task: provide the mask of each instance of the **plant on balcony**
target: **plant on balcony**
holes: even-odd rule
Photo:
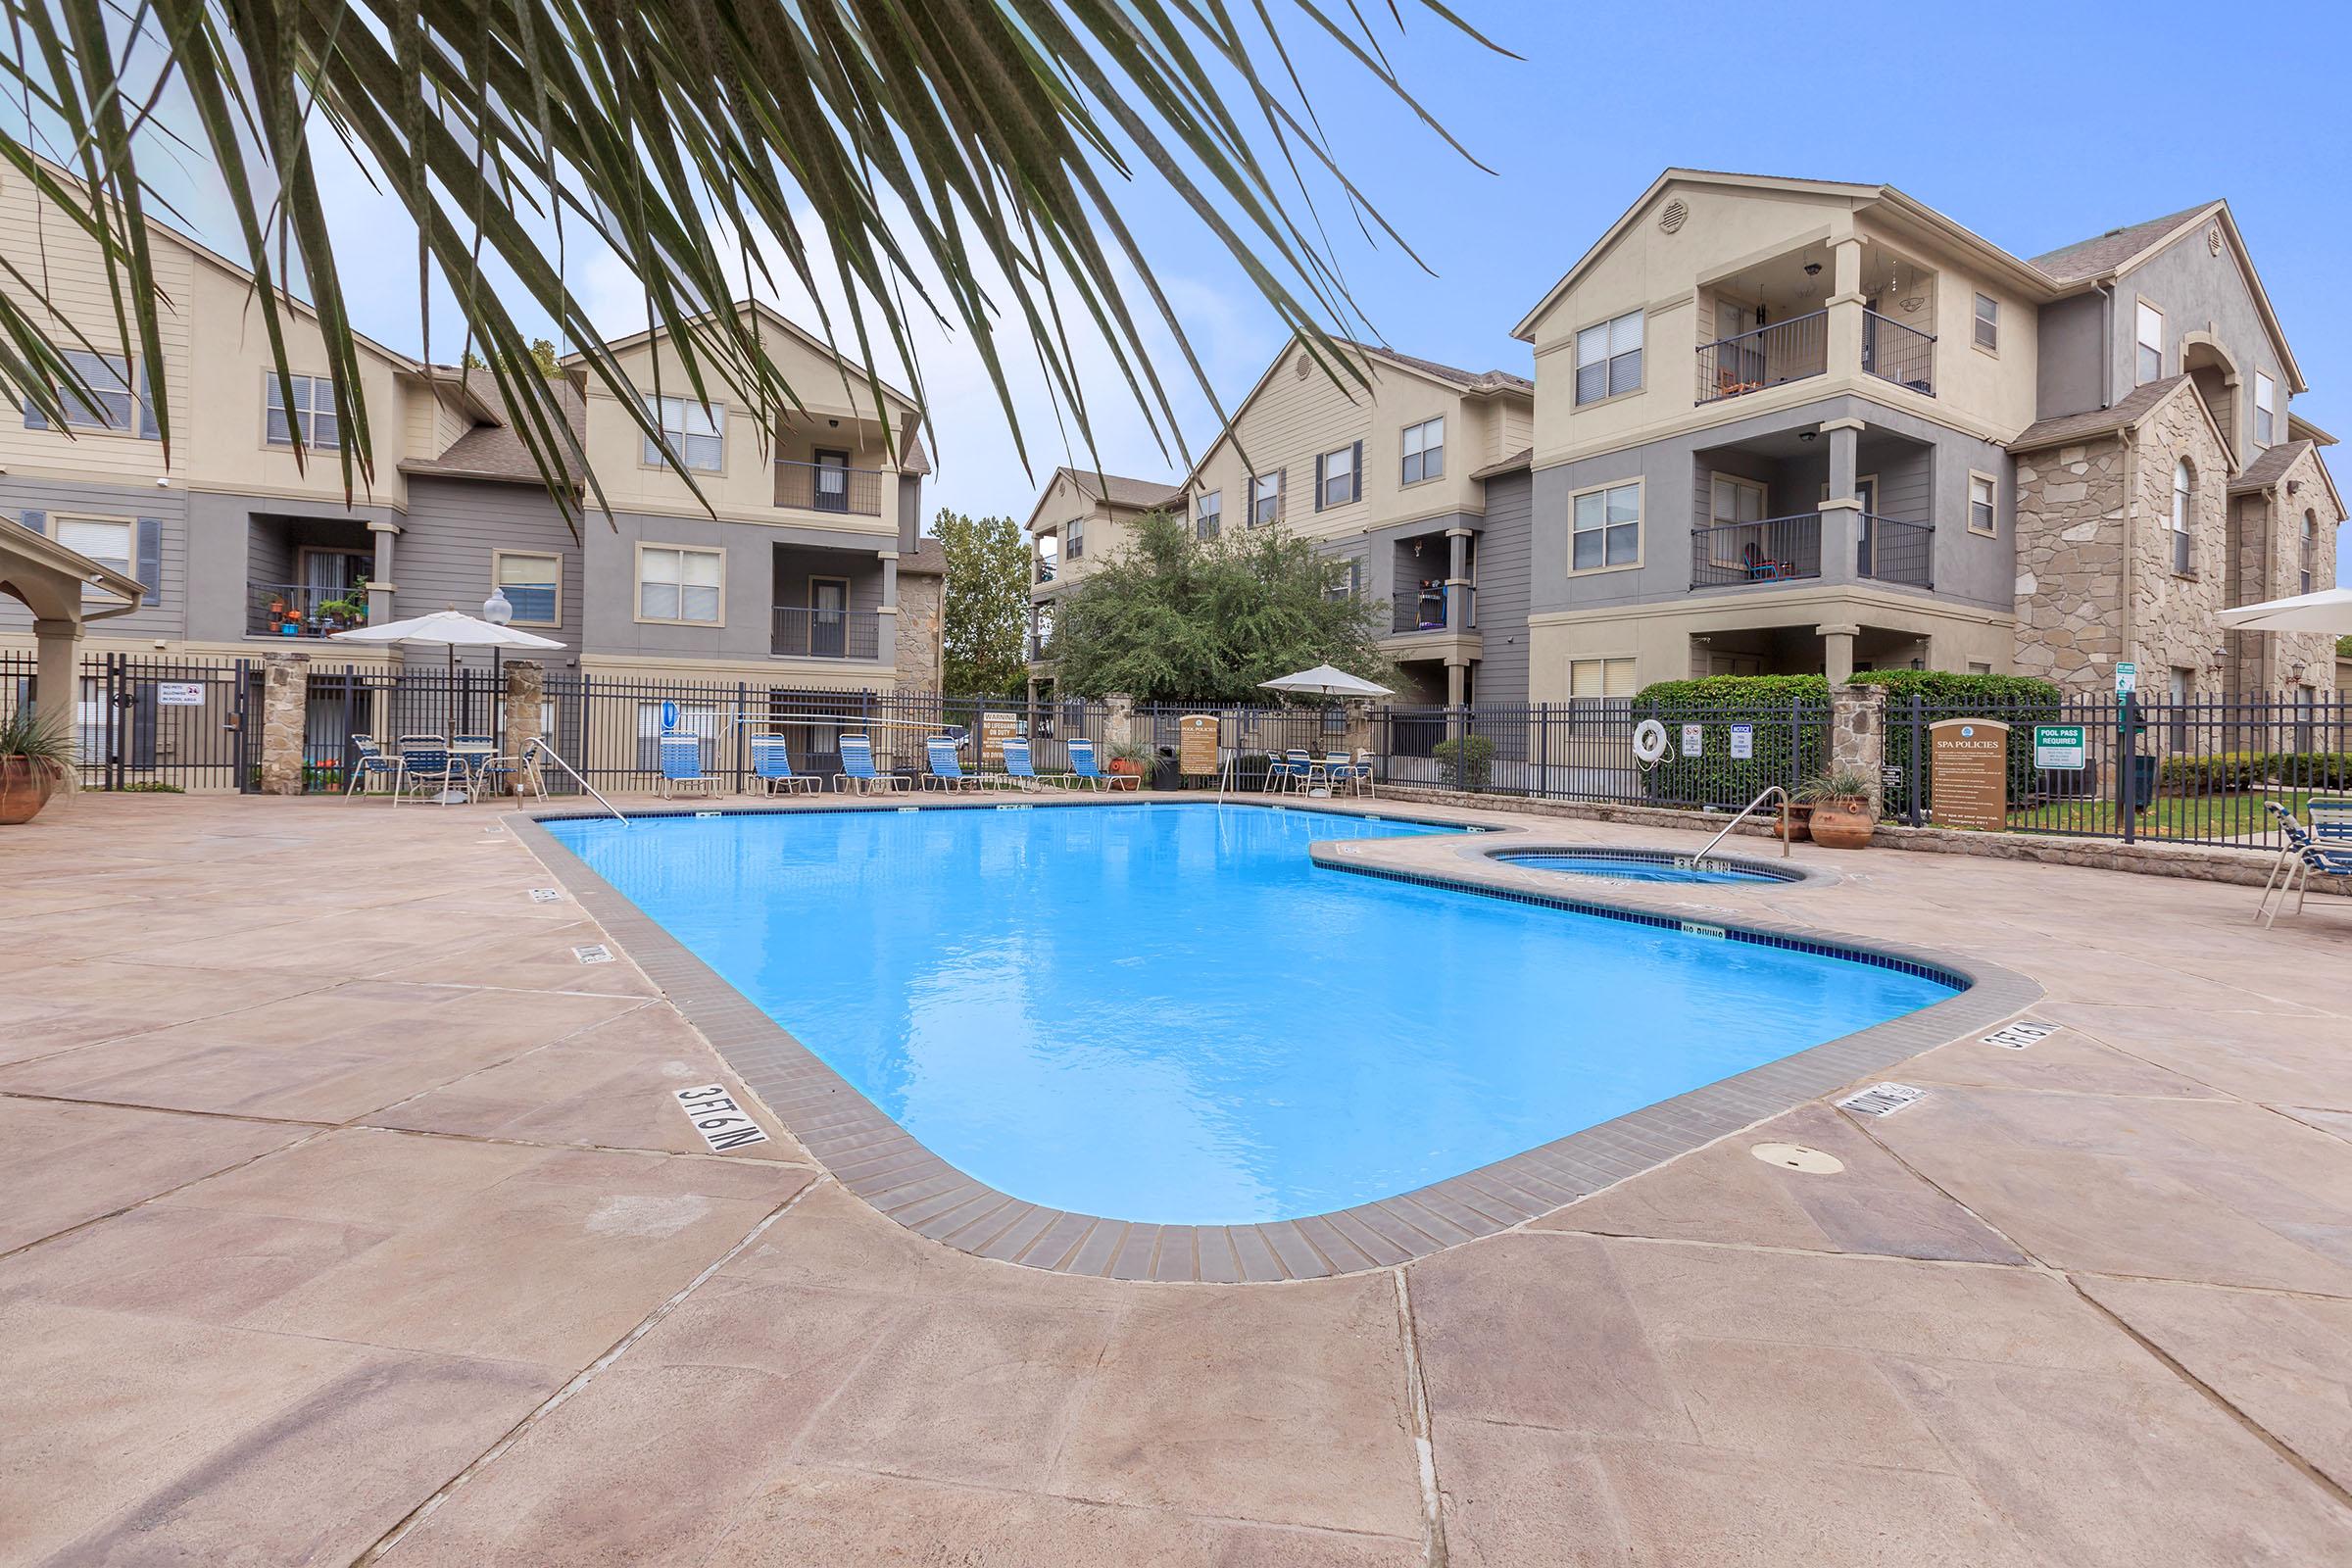
[[[27,702],[0,719],[0,825],[22,824],[37,814],[55,791],[72,786],[74,748],[72,729],[63,715],[48,715]]]
[[[364,624],[368,614],[367,604],[368,582],[364,577],[355,581],[342,597],[323,601],[317,605],[315,614],[333,629],[346,629]]]

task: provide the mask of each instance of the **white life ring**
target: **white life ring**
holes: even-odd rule
[[[1635,754],[1642,762],[1653,763],[1663,759],[1668,749],[1668,734],[1662,723],[1653,718],[1642,721],[1635,729],[1633,743]]]

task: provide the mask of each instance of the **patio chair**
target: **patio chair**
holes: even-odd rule
[[[2304,801],[2304,811],[2309,823],[2309,838],[2322,848],[2352,847],[2352,799],[2315,796]]]
[[[1033,769],[1029,741],[1024,738],[1011,738],[1002,743],[1005,781],[1008,786],[1025,792],[1040,789],[1042,781]]]
[[[371,735],[355,734],[350,737],[355,757],[346,790],[347,798],[361,791],[364,785],[377,778],[385,779],[389,788],[397,789],[400,760],[386,754]]]
[[[451,795],[466,798],[468,776],[464,762],[453,755],[447,742],[438,736],[414,735],[401,737],[397,744],[399,759],[392,803],[395,808],[403,797],[419,790],[436,796],[442,805],[451,804]]]
[[[2294,895],[2293,914],[2301,915],[2310,880],[2313,876],[2352,879],[2352,849],[2330,849],[2307,842],[2290,853],[2285,879],[2278,883],[2276,904],[2272,902],[2272,886],[2266,883],[2262,905],[2258,906],[2258,914],[2267,930],[2274,925],[2278,914],[2285,908],[2289,892]]]
[[[1278,792],[1292,788],[1298,780],[1289,758],[1282,752],[1270,751],[1266,753],[1266,771],[1261,783],[1261,792]]]
[[[877,791],[885,793],[912,787],[912,780],[876,770],[869,736],[844,734],[838,741],[842,770],[834,779],[835,789],[855,793]]]
[[[663,734],[659,741],[659,757],[662,778],[660,793],[662,799],[675,799],[679,794],[710,795],[717,781],[703,771],[701,760],[701,737],[691,734]]]
[[[1066,776],[1070,782],[1068,787],[1075,788],[1090,786],[1099,791],[1106,788],[1103,777],[1098,768],[1094,741],[1083,737],[1073,737],[1066,742],[1070,770]]]
[[[519,796],[526,794],[536,780],[536,773],[519,758],[493,755],[467,760],[470,776],[470,799],[477,802],[486,794],[502,798],[511,793]]]
[[[962,770],[955,742],[943,736],[933,736],[925,741],[927,772],[920,782],[923,789],[939,789],[950,793],[980,789],[987,781],[976,774],[967,774]]]
[[[821,780],[811,775],[795,773],[791,766],[786,739],[777,735],[753,735],[749,741],[753,779],[759,783],[763,793],[772,796],[780,791],[787,794],[812,793],[821,788]]]

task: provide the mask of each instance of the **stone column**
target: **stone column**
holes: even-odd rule
[[[1851,767],[1870,780],[1869,799],[1874,815],[1881,808],[1884,794],[1884,740],[1886,690],[1880,686],[1842,684],[1842,677],[1832,677],[1831,689],[1830,765],[1834,768]]]
[[[1860,627],[1854,623],[1817,625],[1816,631],[1824,640],[1825,674],[1832,689],[1838,688],[1852,676],[1854,669],[1854,646]]]
[[[37,649],[34,699],[40,717],[52,723],[73,726],[75,720],[78,692],[74,655],[79,627],[71,619],[35,619],[33,626]]]
[[[1107,764],[1110,754],[1120,747],[1128,744],[1134,739],[1134,698],[1125,694],[1106,694],[1103,699],[1105,710],[1102,747],[1103,766]]]
[[[307,723],[307,690],[310,660],[308,654],[271,652],[263,656],[260,773],[262,794],[296,796],[304,793],[304,757]]]
[[[1358,698],[1346,700],[1345,707],[1348,724],[1345,745],[1351,756],[1360,751],[1369,751],[1373,748],[1374,730],[1371,700]]]
[[[543,703],[545,684],[545,667],[539,661],[515,660],[505,666],[504,711],[502,717],[505,755],[520,759],[529,743],[544,738]]]

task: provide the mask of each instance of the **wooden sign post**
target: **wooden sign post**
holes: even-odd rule
[[[1930,725],[1932,767],[1932,820],[1935,826],[1999,831],[2006,829],[2006,794],[2009,725],[1999,721],[1981,718],[1948,718]]]

